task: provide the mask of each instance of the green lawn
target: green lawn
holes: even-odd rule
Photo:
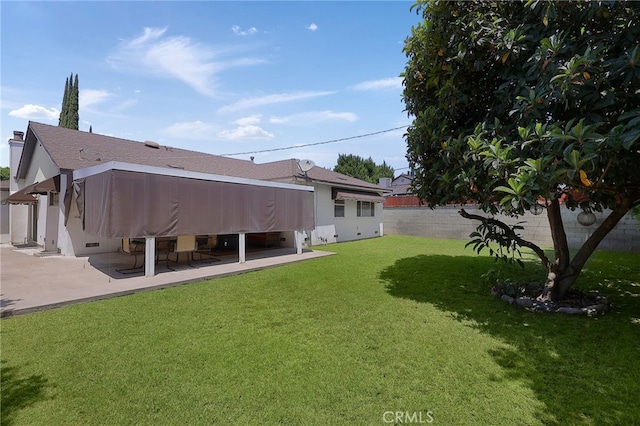
[[[2,425],[116,424],[205,424],[384,425],[399,412],[402,423],[433,420],[434,425],[533,425],[540,424],[633,425],[640,421],[640,255],[600,252],[590,261],[580,283],[581,288],[606,290],[615,304],[613,311],[602,317],[550,315],[516,310],[491,297],[489,287],[479,276],[494,265],[492,258],[478,257],[460,241],[388,236],[382,238],[322,247],[336,255],[252,273],[2,320]],[[541,272],[532,262],[523,273]]]

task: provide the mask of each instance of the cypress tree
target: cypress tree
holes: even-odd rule
[[[59,120],[59,127],[66,127],[66,121],[68,106],[69,81],[68,78],[65,81],[65,87],[64,91],[62,105]]]
[[[78,130],[79,128],[79,91],[78,74],[75,75],[75,80],[72,72],[70,76],[65,83],[65,91],[63,95],[62,107],[59,119],[59,127],[63,127]]]
[[[72,86],[71,98],[70,107],[70,111],[68,126],[69,128],[77,130],[79,129],[79,89],[78,76],[76,73],[74,83]]]

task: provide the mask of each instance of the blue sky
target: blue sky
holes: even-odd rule
[[[333,168],[339,154],[356,154],[380,163],[384,160],[399,173],[406,171],[404,129],[332,143],[318,143],[373,133],[408,125],[410,121],[403,109],[401,75],[406,62],[402,44],[420,17],[410,10],[411,2],[398,1],[382,2],[270,2],[11,2],[1,1],[1,92],[0,165],[8,166],[8,140],[15,130],[25,131],[29,120],[57,125],[65,80],[72,73],[79,75],[80,97],[80,129],[138,141],[152,140],[164,145],[221,155],[317,144],[299,148],[232,156],[262,163],[288,158],[311,159],[324,168]]]

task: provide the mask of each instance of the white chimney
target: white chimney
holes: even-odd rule
[[[379,186],[383,187],[384,188],[390,188],[391,186],[392,179],[388,177],[381,177],[383,178],[379,178]]]
[[[31,207],[24,205],[9,205],[9,218],[10,238],[11,244],[24,244],[29,242],[29,219],[31,211]],[[18,131],[14,131],[13,138],[8,141],[10,149],[10,194],[14,193],[20,189],[19,183],[16,177],[22,154],[24,145],[24,132]]]
[[[18,131],[13,131],[13,138],[8,141],[10,149],[10,186],[10,193],[13,193],[19,189],[18,183],[15,178],[21,158],[24,145],[24,132]]]

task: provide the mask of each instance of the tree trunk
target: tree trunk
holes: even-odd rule
[[[571,261],[570,257],[567,240],[563,224],[558,200],[552,201],[547,208],[556,257],[555,261],[549,264],[547,280],[541,294],[538,299],[542,300],[557,301],[562,299],[577,279],[587,261],[599,244],[609,233],[631,208],[629,199],[625,199],[622,203],[613,210],[582,246]]]
[[[562,276],[566,274],[570,258],[568,244],[561,214],[559,199],[553,199],[547,206],[547,214],[551,232],[555,255],[555,261],[548,264],[548,273],[545,285],[541,294],[538,299],[546,301],[550,300],[554,301],[559,300],[566,291],[561,294],[560,287],[562,281],[563,287],[567,286],[566,280],[562,280]],[[567,288],[571,286],[574,282],[570,282]]]

